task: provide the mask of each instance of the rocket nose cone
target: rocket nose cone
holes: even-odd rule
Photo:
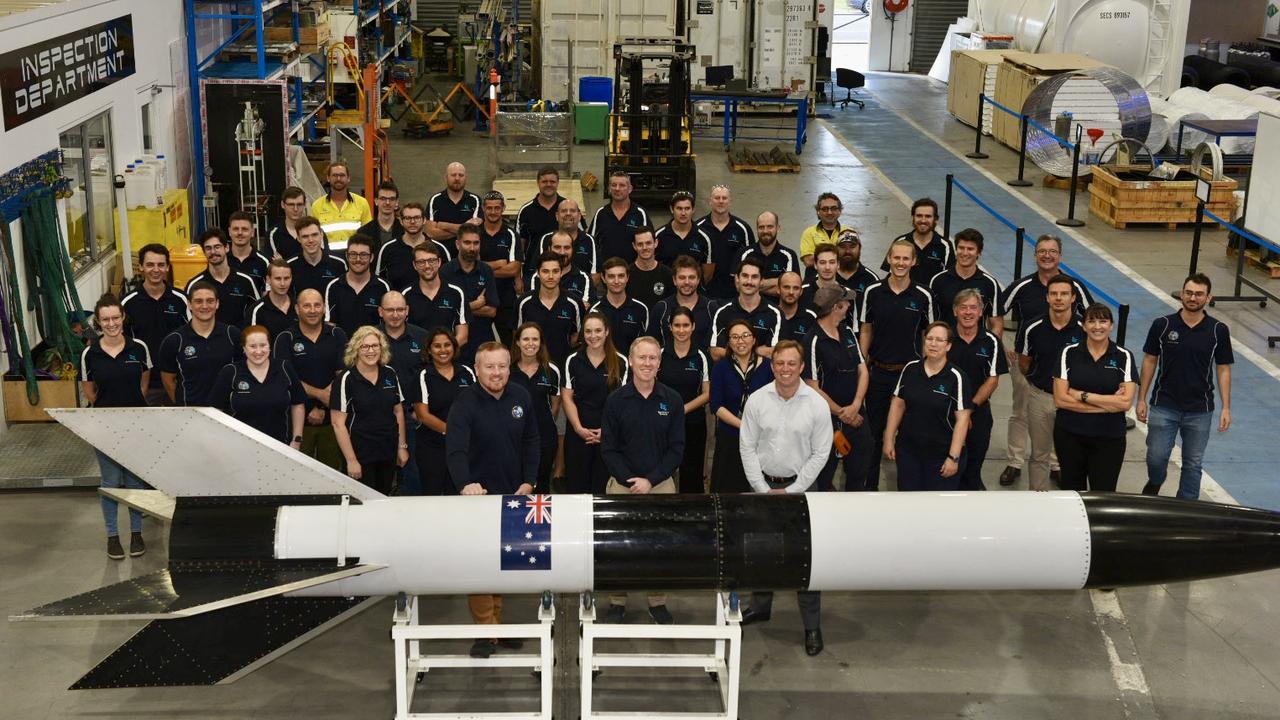
[[[1251,508],[1175,499],[1111,493],[1081,493],[1090,527],[1091,543],[1091,563],[1085,587],[1113,587],[1180,582],[1267,570],[1280,567],[1280,513]]]

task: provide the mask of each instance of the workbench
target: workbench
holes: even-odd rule
[[[739,104],[746,103],[754,105],[761,104],[775,104],[796,107],[795,142],[795,153],[800,154],[807,139],[807,117],[809,101],[806,93],[794,98],[784,92],[752,91],[727,91],[711,89],[695,89],[691,95],[691,101],[695,103],[702,102],[720,103],[724,105],[723,134],[724,149],[728,152],[731,142],[740,139],[776,139],[772,137],[744,135],[739,135],[739,129],[777,129],[772,126],[740,124],[738,120]]]

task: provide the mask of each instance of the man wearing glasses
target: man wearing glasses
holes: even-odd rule
[[[1210,436],[1214,406],[1214,373],[1217,377],[1222,406],[1217,432],[1226,432],[1231,424],[1231,367],[1234,361],[1228,325],[1206,314],[1205,308],[1212,300],[1210,279],[1201,272],[1186,277],[1181,292],[1182,308],[1177,312],[1154,320],[1146,338],[1138,395],[1137,420],[1148,424],[1147,447],[1148,479],[1142,494],[1157,495],[1166,478],[1169,458],[1177,435],[1182,438],[1182,462],[1177,498],[1192,500],[1199,498],[1202,459]],[[1151,391],[1148,405],[1148,387]]]
[[[414,249],[414,266],[418,273],[418,281],[402,292],[409,309],[408,322],[430,331],[438,326],[452,331],[459,346],[466,346],[469,333],[466,295],[458,285],[445,283],[440,276],[444,250],[434,243],[424,243]]]
[[[1027,413],[1028,383],[1019,365],[1012,336],[1016,335],[1018,328],[1047,315],[1049,309],[1047,298],[1049,280],[1060,274],[1062,247],[1060,237],[1046,234],[1037,239],[1035,250],[1036,272],[1015,281],[1002,296],[998,316],[1002,318],[1012,313],[1010,320],[1003,325],[1008,336],[1003,343],[1010,370],[1013,404],[1008,426],[1008,464],[999,477],[1001,486],[1010,486],[1020,477],[1022,468],[1025,463],[1028,438]],[[1083,318],[1084,309],[1095,301],[1080,281],[1072,280],[1075,293],[1074,316]],[[1051,480],[1058,481],[1058,462],[1055,454],[1051,459]]]
[[[349,191],[350,177],[348,165],[342,160],[330,164],[327,174],[329,192],[312,202],[311,215],[320,220],[322,229],[332,248],[339,250],[345,249],[346,242],[362,225],[371,221],[373,217],[367,200],[359,195]]]
[[[375,196],[375,203],[376,213],[373,220],[360,227],[357,233],[364,235],[374,240],[376,249],[390,241],[400,239],[404,234],[404,229],[398,218],[399,204],[399,191],[395,183],[388,180],[381,183]]]
[[[431,243],[440,248],[446,263],[452,255],[441,245],[425,235],[426,209],[422,203],[410,202],[404,205],[400,215],[400,221],[403,227],[403,234],[397,239],[390,240],[382,244],[378,250],[374,269],[374,273],[385,280],[392,289],[403,290],[414,284],[419,277],[413,263],[413,249],[423,243]]]
[[[368,236],[358,233],[349,238],[346,256],[348,267],[347,272],[331,281],[326,287],[324,294],[327,311],[326,319],[339,327],[351,337],[360,326],[378,324],[379,316],[378,311],[382,296],[391,289],[384,280],[372,276],[369,269],[372,258],[373,240]]]
[[[838,196],[829,192],[824,192],[819,197],[815,207],[819,221],[816,225],[808,227],[802,233],[800,244],[800,257],[806,268],[813,268],[815,259],[814,255],[816,246],[820,244],[836,244],[843,229],[839,219],[843,206]]]

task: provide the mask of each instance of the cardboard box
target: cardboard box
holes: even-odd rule
[[[988,97],[994,98],[996,75],[999,66],[1008,54],[1016,51],[1004,50],[970,50],[966,51],[953,51],[951,60],[947,104],[948,113],[973,128],[977,125],[977,106],[979,94],[986,93]],[[983,133],[990,135],[993,107],[984,103],[983,114]]]
[[[38,380],[39,400],[37,405],[31,405],[28,400],[25,380],[4,378],[3,383],[3,398],[5,409],[5,421],[10,422],[54,422],[53,418],[45,412],[44,408],[78,407],[77,381],[73,380]]]
[[[331,35],[328,11],[316,18],[313,25],[301,25],[299,29],[299,51],[304,54],[310,54],[326,51]],[[264,27],[264,38],[266,42],[291,42],[293,37],[291,26],[273,26]]]
[[[1095,67],[1105,67],[1106,63],[1100,62],[1086,56],[1072,53],[1029,53],[1018,51],[1005,51],[1007,54],[997,71],[995,94],[996,101],[1014,111],[1020,112],[1027,97],[1038,84],[1049,77],[1060,73]],[[993,136],[1002,143],[1016,150],[1020,145],[1020,118],[998,109],[992,116]]]

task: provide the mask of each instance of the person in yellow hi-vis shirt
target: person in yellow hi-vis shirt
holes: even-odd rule
[[[331,163],[327,171],[327,178],[330,189],[328,193],[316,199],[311,205],[311,215],[319,220],[330,249],[336,251],[345,249],[347,240],[363,225],[373,220],[371,210],[366,199],[355,193],[349,191],[350,176],[348,166],[343,160]]]

